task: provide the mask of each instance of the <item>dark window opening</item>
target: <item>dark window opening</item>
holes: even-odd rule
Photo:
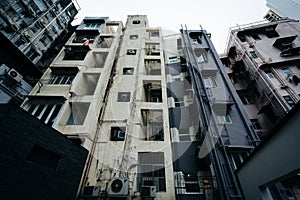
[[[61,155],[58,154],[44,148],[37,145],[34,145],[27,157],[27,161],[28,160],[41,165],[54,169],[57,169],[59,162],[61,159]]]
[[[123,75],[133,75],[134,71],[134,68],[123,68]]]
[[[159,37],[159,31],[151,31],[150,33],[150,37]]]
[[[27,51],[25,55],[31,60],[34,60],[36,57],[41,56],[32,48],[30,48],[29,51]]]
[[[69,76],[57,75],[53,74],[50,79],[48,83],[49,84],[62,84],[64,85],[71,84],[75,76]]]
[[[87,45],[90,43],[93,43],[95,38],[98,35],[94,34],[90,34],[76,33],[76,36],[73,41],[75,43],[81,43]]]
[[[124,141],[125,139],[125,137],[126,127],[111,127],[110,138],[111,141]]]
[[[138,156],[138,184],[137,182],[138,187],[138,191],[141,191],[142,186],[156,186],[156,191],[159,192],[165,192],[166,190],[165,170],[164,159],[164,154],[161,152],[150,152],[140,153],[139,151]]]
[[[62,105],[60,104],[31,104],[28,110],[28,112],[42,121],[47,124],[51,126],[52,126],[55,121],[58,114],[60,110]]]
[[[157,103],[162,102],[162,91],[160,82],[146,82],[148,83],[144,83],[145,99],[146,102],[153,102]]]
[[[283,97],[287,103],[288,103],[290,107],[294,107],[295,105],[295,103],[290,96],[286,95],[288,96],[283,96]]]
[[[158,43],[146,43],[145,47],[145,51],[146,55],[153,56],[159,56],[160,54],[160,44]]]
[[[133,20],[133,22],[131,23],[136,24],[140,24],[140,20]]]
[[[294,43],[293,43],[296,38],[297,38],[297,35],[293,35],[295,36],[284,37],[276,39],[276,40],[273,45],[275,47],[281,50],[281,51],[293,48]]]
[[[138,39],[138,35],[130,35],[129,38],[130,36],[130,40],[137,40]]]
[[[241,42],[246,42],[247,40],[246,39],[246,35],[242,34],[238,34],[238,37]]]
[[[207,63],[208,61],[208,54],[207,56],[208,52],[207,49],[203,48],[195,48],[194,50],[195,54],[197,57],[197,61],[200,63]]]
[[[277,27],[271,26],[270,27],[266,27],[264,30],[264,34],[269,38],[279,37],[279,35],[276,31],[275,28]]]
[[[83,125],[87,115],[89,109],[90,103],[76,102],[74,102],[70,104],[71,109],[71,113],[68,120],[66,125]]]
[[[201,39],[203,33],[199,32],[191,32],[190,31],[189,36],[192,40],[194,42],[199,43],[197,44],[202,44],[202,40]]]
[[[97,48],[110,48],[114,40],[114,37],[112,36],[100,36],[100,37],[97,43]]]
[[[84,60],[87,54],[90,49],[89,46],[65,46],[64,52],[65,50],[65,55],[63,59],[64,60]]]
[[[120,102],[130,102],[130,92],[120,92],[118,93],[118,97],[117,101]]]
[[[127,51],[127,55],[136,55],[137,50],[135,49],[128,49]]]
[[[255,59],[258,58],[258,57],[255,51],[250,51],[251,56]]]

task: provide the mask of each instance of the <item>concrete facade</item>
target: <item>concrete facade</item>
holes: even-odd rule
[[[252,200],[267,199],[299,199],[300,195],[299,190],[299,177],[300,163],[298,157],[300,138],[298,132],[300,115],[299,110],[299,103],[281,122],[276,128],[268,140],[260,145],[251,156],[237,171],[238,176],[246,199]],[[279,183],[280,182],[286,187],[276,194],[272,189],[272,186]]]
[[[0,133],[1,137],[0,146],[0,170],[1,180],[0,194],[2,199],[13,199],[17,200],[24,199],[47,199],[72,200],[76,198],[78,189],[80,185],[81,178],[88,154],[88,151],[78,144],[71,141],[65,136],[32,116],[19,107],[5,104],[0,104]]]
[[[300,25],[297,21],[291,20],[281,20],[273,22],[262,22],[250,24],[232,28],[230,34],[227,49],[227,53],[221,56],[224,66],[238,94],[241,99],[254,127],[262,140],[272,129],[292,108],[299,100],[300,90],[298,84],[298,79],[300,74],[299,63],[299,55],[298,51],[300,43],[299,37]]]
[[[74,29],[71,24],[77,12],[78,7],[76,1],[66,0],[59,0],[45,1],[41,0],[27,1],[28,0],[16,1],[4,0],[0,2],[0,38],[1,42],[0,51],[1,55],[0,59],[1,71],[1,76],[0,93],[1,103],[7,103],[19,105],[24,101],[26,95],[30,92],[29,88],[35,85],[45,70],[53,60],[63,45]],[[28,84],[32,86],[27,87]]]
[[[44,61],[47,66],[47,57],[51,52],[47,51],[50,47],[58,38],[61,39],[68,32],[70,25],[78,11],[75,5],[78,7],[76,1],[66,0],[53,0],[49,1],[39,0],[29,1],[25,0],[19,1],[13,1],[5,0],[0,2],[0,14],[1,34],[3,35],[36,66],[41,70],[45,70]]]
[[[182,29],[180,33],[173,36],[164,37],[162,28],[149,27],[147,15],[129,15],[124,27],[121,21],[111,21],[106,17],[86,17],[78,27],[29,95],[23,103],[22,108],[90,151],[84,172],[81,178],[82,192],[81,199],[93,197],[108,199],[143,199],[147,198],[166,199],[244,199],[234,174],[235,170],[259,142],[258,138],[234,89],[206,31]],[[89,190],[98,192],[93,194]]]
[[[300,1],[298,0],[287,0],[283,1],[279,0],[267,0],[267,7],[272,11],[279,16],[284,18],[285,17],[292,19],[300,20]]]

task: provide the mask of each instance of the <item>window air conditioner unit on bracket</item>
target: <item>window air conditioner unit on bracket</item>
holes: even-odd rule
[[[9,77],[19,83],[23,78],[24,77],[15,70],[14,69],[10,69],[7,74]]]
[[[141,197],[154,198],[156,197],[156,186],[141,186],[141,190],[140,195]]]
[[[129,179],[127,178],[123,178],[113,177],[109,183],[108,190],[108,196],[113,197],[125,197],[129,195]]]

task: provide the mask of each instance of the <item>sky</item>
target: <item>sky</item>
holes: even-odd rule
[[[186,25],[189,29],[200,30],[200,26],[213,36],[211,38],[216,49],[219,54],[224,52],[230,27],[246,24],[263,20],[263,16],[267,13],[266,0],[253,0],[249,1],[239,0],[187,0],[183,1],[169,0],[153,0],[149,1],[137,0],[111,0],[107,1],[95,0],[77,0],[80,7],[80,10],[73,24],[79,24],[84,17],[88,16],[109,17],[110,20],[115,21],[123,21],[124,26],[128,15],[147,15],[150,28],[151,27],[159,27],[176,32],[178,32],[182,25]]]

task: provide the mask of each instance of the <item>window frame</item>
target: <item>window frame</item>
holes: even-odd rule
[[[117,102],[130,102],[131,94],[131,92],[118,92]]]

